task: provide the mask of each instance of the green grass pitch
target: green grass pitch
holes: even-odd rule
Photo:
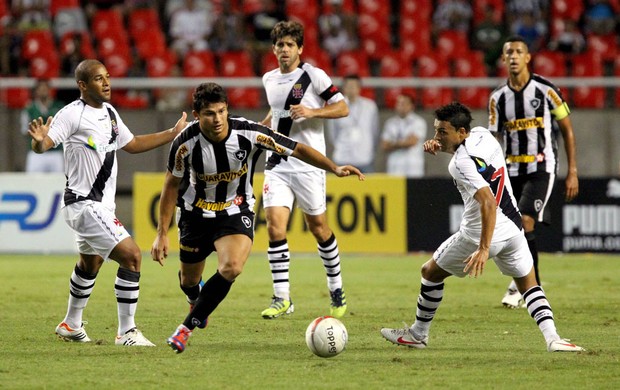
[[[131,348],[114,346],[117,318],[113,287],[116,263],[105,263],[84,315],[92,344],[64,343],[54,336],[54,328],[63,317],[67,302],[69,278],[76,256],[0,255],[0,389],[148,389],[152,388],[263,389],[428,389],[532,389],[605,389],[620,388],[620,256],[607,255],[541,255],[543,286],[553,307],[559,334],[588,349],[580,354],[547,353],[542,335],[525,310],[506,310],[499,304],[508,281],[490,260],[481,278],[447,279],[444,299],[431,328],[429,347],[423,351],[398,347],[383,340],[378,331],[382,326],[399,327],[414,320],[420,267],[430,254],[415,254],[404,256],[342,256],[348,311],[343,320],[350,334],[346,351],[333,359],[316,358],[305,346],[304,336],[307,325],[317,316],[328,314],[329,299],[323,268],[317,255],[293,255],[291,270],[292,295],[296,308],[295,314],[274,320],[263,320],[259,313],[268,305],[272,293],[269,268],[265,257],[253,255],[226,299],[212,315],[207,330],[196,329],[185,352],[177,356],[164,342],[186,315],[188,308],[177,282],[177,256],[171,256],[163,269],[145,253],[142,269],[141,292],[137,316],[138,326],[157,348]],[[205,278],[214,272],[216,262],[209,258]]]

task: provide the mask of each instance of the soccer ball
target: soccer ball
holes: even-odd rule
[[[330,316],[323,316],[315,319],[308,325],[306,332],[306,343],[309,349],[317,356],[326,358],[336,356],[344,350],[348,339],[348,333],[343,323],[337,319]]]

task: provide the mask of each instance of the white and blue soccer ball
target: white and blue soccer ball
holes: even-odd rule
[[[345,349],[348,339],[348,333],[343,323],[339,320],[330,316],[323,316],[315,319],[308,325],[306,332],[306,343],[309,349],[317,356],[327,358],[335,356],[341,353]]]

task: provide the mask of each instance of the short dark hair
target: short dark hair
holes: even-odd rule
[[[511,35],[513,36],[509,36],[504,42],[504,46],[507,43],[520,42],[524,44],[529,51],[529,46],[528,44],[522,36],[518,35]]]
[[[279,21],[273,28],[270,34],[271,39],[273,44],[275,45],[277,41],[289,35],[296,43],[298,47],[302,47],[304,40],[304,28],[299,22],[293,21]]]
[[[435,116],[438,120],[442,121],[446,121],[450,123],[456,129],[463,127],[468,133],[471,128],[471,123],[473,119],[471,113],[470,109],[466,106],[458,102],[453,102],[446,105],[442,106],[435,111]]]
[[[87,59],[80,62],[77,66],[75,70],[75,80],[79,82],[80,81],[88,82],[92,75],[92,68],[95,66],[104,65],[100,61],[93,59]]]
[[[192,103],[192,107],[194,111],[199,112],[205,107],[213,103],[218,103],[222,102],[228,104],[227,96],[225,91],[219,84],[213,83],[202,83],[196,87],[194,91],[192,96],[193,100]]]

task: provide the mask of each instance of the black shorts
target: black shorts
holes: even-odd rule
[[[237,234],[242,234],[247,236],[253,240],[254,234],[254,212],[248,211],[230,216],[224,216],[213,218],[205,218],[187,211],[182,211],[179,224],[180,261],[189,264],[201,262],[215,250],[215,241],[223,236]]]
[[[538,222],[542,222],[548,225],[551,221],[550,209],[547,205],[553,189],[555,176],[545,172],[538,172],[530,174],[517,176],[511,176],[510,180],[514,195],[518,203],[518,207],[521,214],[529,216],[533,218]]]

